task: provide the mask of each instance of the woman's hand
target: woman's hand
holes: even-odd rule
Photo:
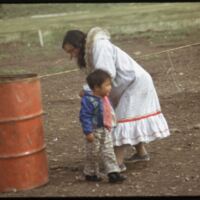
[[[86,135],[86,140],[89,142],[93,142],[94,140],[94,134],[92,133]]]

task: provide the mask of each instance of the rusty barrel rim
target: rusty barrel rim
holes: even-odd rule
[[[7,83],[14,82],[25,81],[38,80],[39,78],[38,74],[34,73],[27,73],[25,74],[4,74],[0,75],[0,83]]]

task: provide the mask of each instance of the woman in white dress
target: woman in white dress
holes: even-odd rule
[[[119,166],[121,167],[122,171],[126,170],[124,163],[124,151],[127,145],[131,145],[135,147],[136,153],[127,160],[127,162],[146,161],[150,159],[149,155],[147,152],[144,144],[155,140],[164,138],[170,135],[168,125],[161,111],[159,100],[151,77],[147,71],[146,71],[125,52],[110,42],[110,35],[108,31],[98,27],[94,27],[86,34],[78,30],[71,30],[67,32],[64,38],[62,47],[73,59],[73,57],[77,58],[77,63],[80,68],[85,70],[87,74],[96,69],[100,69],[104,70],[110,74],[112,78],[112,90],[110,95],[110,99],[116,113],[117,121],[117,125],[113,132],[113,142],[115,151]],[[89,90],[88,86],[84,85],[84,90]]]

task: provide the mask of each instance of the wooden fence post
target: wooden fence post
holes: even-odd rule
[[[42,48],[44,46],[43,35],[42,36],[42,32],[39,28],[38,32],[40,45]]]

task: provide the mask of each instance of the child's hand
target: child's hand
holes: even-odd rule
[[[94,140],[94,134],[92,133],[86,135],[86,140],[89,142],[93,142]]]
[[[82,90],[79,92],[79,96],[82,97],[83,97],[84,93],[84,90]]]

